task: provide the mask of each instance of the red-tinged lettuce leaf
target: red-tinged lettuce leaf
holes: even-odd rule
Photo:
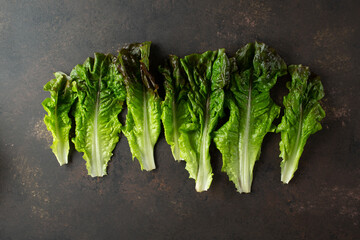
[[[124,78],[126,89],[126,99],[128,112],[126,118],[126,124],[123,131],[128,140],[129,145],[133,156],[137,158],[140,164],[142,170],[150,171],[156,168],[154,158],[154,148],[161,130],[161,109],[160,104],[161,100],[157,92],[158,87],[154,79],[149,72],[149,58],[151,42],[145,42],[132,44],[120,50],[118,57],[119,63],[118,68]]]

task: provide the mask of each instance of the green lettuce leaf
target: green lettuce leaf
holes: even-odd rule
[[[46,125],[48,130],[52,132],[53,138],[53,143],[51,148],[57,159],[60,165],[60,166],[68,163],[69,144],[69,134],[71,127],[72,122],[69,117],[69,113],[71,108],[73,104],[76,99],[76,93],[71,89],[75,86],[75,82],[72,82],[71,78],[65,74],[61,72],[54,72],[55,78],[50,81],[44,86],[44,90],[50,92],[51,96],[50,98],[46,98],[42,103],[43,107],[47,111],[48,115],[45,116],[44,121]]]
[[[149,58],[151,42],[140,43],[132,44],[120,50],[118,58],[120,63],[119,70],[123,75],[126,88],[126,98],[128,111],[126,118],[126,124],[124,129],[124,133],[128,140],[132,155],[138,159],[142,170],[150,171],[156,168],[155,164],[153,151],[161,130],[161,109],[160,105],[161,99],[157,92],[158,86],[155,82],[154,78],[149,74]]]
[[[256,43],[250,43],[238,50],[235,57],[231,59],[232,64],[230,90],[226,92],[226,104],[230,110],[230,114],[229,121],[226,123],[216,132],[214,141],[222,154],[223,162],[222,171],[226,172],[232,182],[234,182],[238,192],[243,193],[250,193],[253,176],[253,168],[260,155],[262,142],[267,133],[276,130],[272,123],[280,112],[280,107],[275,104],[270,96],[270,90],[275,84],[278,77],[286,74],[286,64],[276,52],[264,44],[255,42]]]
[[[86,161],[86,166],[89,174],[93,177],[100,177],[107,174],[106,169],[116,144],[119,140],[119,135],[121,131],[121,124],[119,121],[118,116],[122,109],[122,106],[125,99],[125,89],[121,75],[117,69],[117,65],[113,56],[99,53],[95,53],[94,58],[88,58],[83,65],[78,65],[71,71],[71,77],[77,82],[77,90],[78,100],[74,114],[76,125],[75,132],[76,136],[72,139],[75,145],[76,150],[85,153],[83,157]]]
[[[223,88],[227,85],[229,78],[229,62],[224,49],[214,51],[209,51],[202,54],[192,54],[181,59],[181,63],[186,73],[189,84],[189,89],[187,95],[188,100],[188,105],[187,109],[191,122],[184,124],[180,127],[181,135],[179,143],[181,151],[180,155],[186,162],[186,168],[189,173],[191,178],[195,179],[196,185],[195,189],[199,192],[208,190],[212,181],[212,170],[210,162],[209,148],[212,138],[212,133],[220,117],[223,113],[223,107],[225,95]]]
[[[163,123],[166,141],[171,147],[172,153],[175,160],[183,160],[180,155],[180,150],[181,132],[180,127],[192,122],[190,116],[188,109],[188,103],[187,94],[189,86],[188,87],[188,82],[184,76],[183,70],[181,65],[180,60],[177,56],[170,55],[168,64],[164,67],[159,67],[159,71],[161,72],[165,79],[164,83],[164,87],[166,92],[165,98],[161,105],[162,113],[161,118]]]
[[[299,160],[307,140],[311,134],[313,134],[322,129],[320,122],[325,116],[325,112],[318,101],[324,97],[324,92],[322,84],[319,77],[310,77],[311,73],[308,67],[300,65],[292,65],[288,67],[288,69],[293,81],[287,83],[287,87],[289,90],[289,94],[284,97],[283,101],[285,108],[285,112],[281,122],[277,128],[277,132],[281,133],[280,151],[281,151],[280,157],[283,159],[281,163],[281,181],[286,184],[289,183],[298,167]]]

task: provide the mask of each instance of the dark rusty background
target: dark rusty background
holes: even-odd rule
[[[359,115],[360,1],[174,1],[169,0],[147,1],[14,1],[0,0],[0,11],[0,115],[0,239],[205,239],[360,239],[360,198]],[[260,161],[256,164],[253,193],[246,195],[237,193],[225,174],[221,172],[221,156],[213,146],[211,152],[214,171],[214,180],[209,192],[195,193],[193,180],[189,179],[183,163],[175,163],[162,133],[155,149],[157,170],[149,173],[140,171],[138,162],[132,162],[126,138],[122,136],[108,168],[108,177],[94,179],[88,176],[80,153],[73,152],[71,164],[60,168],[50,148],[51,138],[42,121],[45,113],[41,105],[42,100],[50,95],[41,89],[55,71],[70,72],[75,65],[81,63],[96,51],[114,53],[126,43],[153,40],[152,63],[153,69],[168,54],[184,55],[224,47],[231,56],[245,43],[256,40],[263,41],[276,49],[287,63],[300,63],[310,66],[313,72],[321,76],[326,93],[323,103],[327,116],[323,123],[323,130],[310,137],[295,177],[288,186],[280,183],[279,135],[273,134],[266,136]],[[287,78],[282,78],[277,87],[281,93]],[[282,98],[276,93],[277,102]]]

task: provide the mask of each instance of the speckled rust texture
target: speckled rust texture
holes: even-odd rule
[[[0,4],[0,207],[0,239],[8,240],[29,239],[220,239],[318,239],[360,239],[360,234],[360,155],[359,117],[360,65],[359,1],[176,1],[172,0],[144,1],[5,1]],[[96,180],[88,176],[80,153],[71,152],[71,164],[60,168],[49,147],[52,140],[42,121],[44,113],[40,102],[49,95],[41,89],[55,71],[70,72],[73,66],[82,62],[96,51],[116,53],[125,43],[152,40],[152,70],[169,54],[183,55],[225,47],[231,56],[245,43],[256,40],[263,41],[276,49],[288,64],[307,64],[314,73],[321,76],[326,94],[322,102],[327,114],[323,122],[323,130],[309,139],[294,180],[287,186],[280,183],[279,135],[271,134],[266,136],[260,159],[256,165],[252,194],[239,195],[221,169],[221,155],[212,144],[211,153],[214,170],[214,180],[209,192],[195,193],[193,180],[189,179],[183,163],[176,163],[162,134],[155,148],[156,161],[158,169],[152,172],[141,172],[137,162],[132,162],[126,137],[122,136],[109,165],[108,176]],[[280,79],[273,93],[275,100],[281,104],[286,77]]]

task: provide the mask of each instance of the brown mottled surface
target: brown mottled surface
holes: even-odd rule
[[[359,127],[360,79],[360,35],[359,31],[360,1],[155,1],[4,1],[0,2],[0,195],[0,239],[8,240],[29,239],[188,239],[360,239],[360,131]],[[113,53],[127,42],[153,40],[152,57],[153,69],[168,54],[184,55],[224,47],[232,54],[245,43],[256,40],[263,41],[275,48],[288,63],[301,63],[308,66],[322,78],[326,93],[323,103],[327,116],[323,122],[323,130],[310,138],[294,180],[287,186],[280,184],[279,152],[278,147],[279,135],[269,134],[265,140],[260,160],[256,165],[252,194],[239,195],[226,175],[220,172],[221,156],[214,146],[211,151],[214,170],[214,180],[209,192],[195,193],[193,180],[189,179],[183,163],[174,162],[163,135],[159,139],[155,152],[158,169],[149,173],[140,171],[138,163],[132,161],[126,138],[122,136],[117,146],[106,177],[96,180],[87,176],[84,162],[79,153],[73,152],[71,164],[60,168],[50,148],[51,138],[41,120],[45,114],[40,102],[49,95],[41,89],[57,70],[69,73],[73,66],[82,62],[96,51]],[[279,86],[284,86],[284,78],[279,81]]]

